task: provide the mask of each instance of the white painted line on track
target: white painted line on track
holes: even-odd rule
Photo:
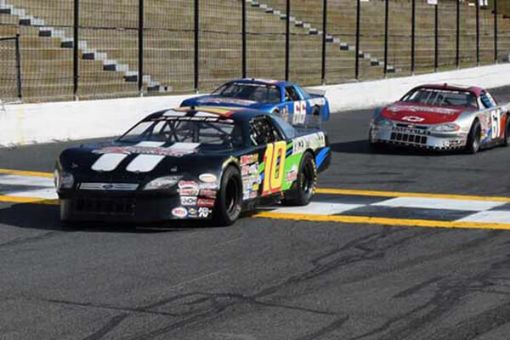
[[[54,188],[53,179],[49,178],[30,176],[8,175],[0,175],[0,185],[26,186],[42,187],[49,188]]]
[[[504,205],[504,202],[488,201],[473,201],[449,199],[430,198],[408,197],[400,197],[371,204],[375,206],[410,208],[435,209],[447,210],[468,211],[485,211]]]
[[[54,199],[58,199],[58,196],[55,189],[53,188],[43,188],[45,189],[40,189],[24,191],[20,191],[7,194],[12,197],[28,197],[35,198],[48,199],[52,200]]]
[[[457,221],[466,222],[475,222],[498,223],[510,223],[510,211],[483,211],[466,217]]]
[[[301,214],[328,215],[333,215],[342,213],[351,210],[365,206],[366,205],[360,204],[344,204],[338,203],[312,202],[308,205],[303,207],[284,207],[278,208],[272,211],[276,213]]]

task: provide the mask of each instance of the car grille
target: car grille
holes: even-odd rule
[[[77,213],[89,213],[103,215],[133,215],[135,210],[136,204],[135,199],[118,198],[114,199],[96,198],[76,198],[73,203],[73,210]]]
[[[427,136],[421,135],[410,134],[406,133],[402,133],[392,132],[391,135],[390,139],[395,142],[409,143],[412,144],[426,145],[427,143]]]

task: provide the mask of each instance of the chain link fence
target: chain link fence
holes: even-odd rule
[[[19,98],[22,92],[24,101],[37,101],[110,98],[127,96],[206,92],[231,79],[240,77],[286,79],[306,85],[329,84],[407,75],[507,61],[510,50],[510,21],[502,12],[507,3],[501,0],[484,2],[457,0],[438,0],[437,6],[430,0],[134,0],[111,1],[90,0],[0,0],[0,37],[19,36],[19,68],[16,68],[15,39],[0,40],[2,98]],[[18,91],[17,70],[21,70],[20,87]]]

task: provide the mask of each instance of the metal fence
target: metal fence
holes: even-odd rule
[[[22,100],[21,66],[20,48],[19,37],[18,35],[11,37],[4,37],[0,38],[0,82],[2,85],[2,95],[0,99],[3,103],[7,102],[20,101]]]
[[[498,0],[493,0],[489,8],[481,7],[477,0],[472,7],[462,0],[441,0],[435,5],[428,4],[430,0],[180,0],[134,0],[112,1],[90,0],[59,0],[42,2],[37,0],[0,0],[0,28],[16,26],[22,42],[22,68],[19,58],[4,57],[0,81],[6,98],[8,85],[19,84],[18,98],[24,92],[26,100],[39,100],[80,98],[84,99],[157,94],[206,91],[229,79],[240,77],[282,78],[310,85],[328,84],[436,71],[451,68],[503,61],[510,50],[509,36],[510,24],[498,12]],[[0,42],[0,53],[9,53],[2,46],[11,42],[9,37]],[[23,85],[13,77],[18,69],[22,69]]]

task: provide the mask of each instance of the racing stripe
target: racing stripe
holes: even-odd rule
[[[154,155],[142,154],[134,158],[129,164],[126,168],[127,171],[132,172],[149,172],[153,170],[166,156],[160,155]]]
[[[101,155],[92,166],[92,170],[97,171],[111,171],[115,170],[120,163],[128,156],[127,154],[111,153]]]

